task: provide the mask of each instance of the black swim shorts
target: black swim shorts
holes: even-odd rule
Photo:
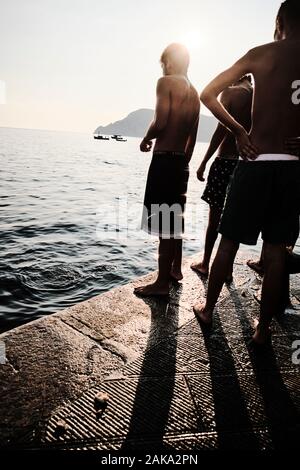
[[[186,197],[189,175],[189,167],[185,153],[169,152],[154,152],[148,175],[145,194],[142,221],[142,229],[152,235],[156,235],[165,239],[176,238],[182,238],[184,231],[184,216],[186,201]]]
[[[232,180],[228,193],[219,229],[220,233],[228,239],[247,245],[256,245],[260,232],[264,241],[271,244],[281,244],[292,245],[295,241],[295,237],[299,230],[300,198],[300,161],[267,161],[249,162],[239,161]]]

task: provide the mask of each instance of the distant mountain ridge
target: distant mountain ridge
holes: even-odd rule
[[[106,126],[100,126],[95,130],[94,134],[109,134],[107,135],[120,134],[129,137],[143,137],[154,115],[154,110],[150,109],[140,109],[130,113],[128,116],[123,119],[110,124]],[[206,143],[210,141],[217,124],[216,118],[201,114],[200,123],[197,140]]]

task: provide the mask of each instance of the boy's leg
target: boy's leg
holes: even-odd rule
[[[220,209],[214,207],[210,207],[209,213],[209,217],[208,226],[206,231],[205,246],[203,258],[200,263],[193,263],[191,266],[192,269],[198,272],[203,275],[208,275],[209,271],[209,265],[213,249],[218,236],[218,229],[222,212]]]
[[[182,239],[175,239],[174,242],[174,257],[170,273],[172,278],[177,281],[179,281],[183,279],[182,270],[182,249],[183,243]]]
[[[290,276],[287,269],[285,269],[284,276],[284,280],[282,298],[282,306],[281,310],[283,314],[284,310],[290,306],[291,306],[290,291]]]
[[[286,268],[286,247],[284,244],[276,245],[265,243],[264,254],[264,268],[265,272],[263,281],[262,290],[261,308],[259,324],[254,335],[253,339],[256,343],[263,344],[270,338],[270,326],[273,316],[282,313],[282,302],[284,291]]]
[[[289,274],[295,274],[300,273],[300,256],[299,254],[297,255],[289,250],[287,255],[288,265],[287,269]]]
[[[264,273],[264,243],[262,249],[260,259],[257,261],[248,260],[247,265],[258,274],[262,276]]]
[[[157,280],[152,284],[151,284],[137,288],[133,291],[137,294],[144,297],[151,296],[164,296],[169,294],[169,288],[170,274],[175,252],[175,239],[164,239],[160,238],[159,242],[159,246],[158,275]]]
[[[211,269],[209,280],[207,296],[205,304],[199,304],[195,305],[194,310],[195,314],[206,324],[211,324],[213,311],[229,272],[231,266],[233,266],[234,260],[240,244],[222,237],[216,256]]]

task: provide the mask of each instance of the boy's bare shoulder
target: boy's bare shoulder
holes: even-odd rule
[[[172,79],[172,77],[170,76],[163,76],[158,79],[156,90],[157,88],[157,93],[160,94],[173,93],[175,89],[176,85]]]
[[[158,84],[160,84],[166,86],[178,85],[182,85],[184,83],[188,85],[192,88],[194,88],[190,81],[186,78],[182,76],[176,75],[167,75],[160,78],[159,77]]]
[[[198,100],[200,104],[200,99],[199,94],[195,87],[191,83],[188,79],[175,75],[162,76],[158,81],[157,88],[163,92],[168,92],[173,93],[177,95],[181,95],[189,92],[193,96],[194,100]]]
[[[248,55],[249,58],[251,58],[255,59],[260,57],[261,56],[262,56],[269,51],[276,50],[279,46],[280,48],[280,42],[282,41],[275,41],[255,47],[249,50],[247,55]]]
[[[170,87],[173,83],[172,77],[170,76],[163,76],[159,78],[157,84],[158,87]]]

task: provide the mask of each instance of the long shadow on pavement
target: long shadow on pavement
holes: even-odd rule
[[[151,309],[151,325],[146,348],[139,372],[139,377],[134,400],[129,428],[126,438],[122,446],[122,450],[127,450],[139,448],[143,449],[143,440],[147,441],[147,450],[149,450],[149,441],[155,440],[155,449],[163,448],[163,438],[165,434],[168,422],[170,407],[174,393],[176,366],[177,335],[173,334],[178,328],[179,312],[179,308],[178,304],[181,293],[181,285],[176,286],[176,303],[165,300],[144,300]],[[157,377],[157,373],[161,370],[167,370],[167,377]],[[168,354],[166,354],[166,338],[168,338]]]
[[[240,318],[244,339],[248,345],[249,354],[257,382],[262,396],[269,429],[275,449],[283,449],[294,448],[299,445],[299,432],[300,426],[299,403],[296,407],[296,397],[299,392],[298,387],[300,382],[295,371],[292,370],[292,363],[288,364],[282,364],[282,359],[279,354],[276,355],[272,346],[263,351],[258,351],[249,346],[249,329],[252,327],[251,322],[238,295],[230,295],[235,306],[236,315]],[[286,347],[291,346],[288,335],[282,337]],[[280,362],[284,369],[291,369],[287,373],[280,370]],[[289,391],[286,382],[291,386]],[[291,394],[292,389],[294,392],[294,398]]]

